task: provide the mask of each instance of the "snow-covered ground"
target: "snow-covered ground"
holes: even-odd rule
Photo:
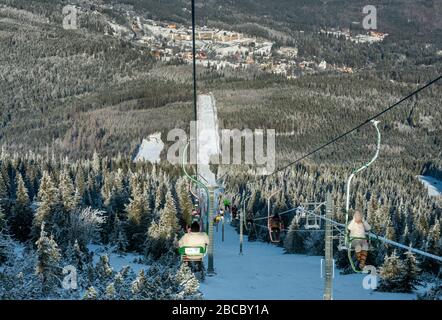
[[[419,179],[424,185],[428,190],[429,195],[432,196],[442,196],[442,181],[437,179],[430,176],[425,176],[419,175],[418,177]]]
[[[109,258],[109,263],[115,272],[119,272],[122,268],[126,266],[130,266],[133,271],[137,274],[143,269],[145,270],[148,269],[148,265],[144,264],[138,262],[143,256],[131,253],[126,253],[121,255],[106,249],[103,245],[92,245],[92,244],[88,246],[89,251],[94,253],[93,261],[95,265],[99,260],[101,256],[107,254]]]
[[[320,275],[320,265],[321,257],[292,254],[284,254],[283,249],[274,245],[261,242],[248,242],[246,236],[244,242],[243,255],[239,255],[239,236],[231,226],[226,223],[225,228],[225,241],[222,243],[221,228],[215,234],[214,264],[216,275],[209,277],[201,284],[200,288],[204,295],[205,299],[216,300],[230,299],[234,300],[251,299],[323,299],[324,281]],[[405,299],[417,299],[415,294],[382,293],[364,289],[362,285],[362,281],[365,275],[354,274],[348,275],[340,275],[339,270],[335,270],[335,278],[333,284],[333,299],[369,300],[378,299],[386,300]]]
[[[134,160],[135,161],[148,161],[152,163],[156,163],[160,162],[160,154],[164,147],[164,143],[161,139],[161,133],[157,132],[148,136],[148,138],[143,140],[138,152]]]

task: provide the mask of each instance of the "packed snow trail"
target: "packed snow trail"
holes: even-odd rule
[[[220,149],[219,128],[215,100],[212,94],[198,95],[198,105],[197,142],[198,145],[197,150],[197,156],[198,172],[203,178],[203,183],[207,183],[208,186],[216,186],[216,178],[214,173],[210,169],[210,157],[220,154]]]
[[[282,248],[263,242],[248,242],[245,235],[244,242],[243,255],[239,255],[239,236],[233,227],[225,223],[225,241],[222,242],[221,223],[214,235],[215,240],[214,263],[216,275],[207,277],[200,287],[206,299],[215,300],[231,299],[236,300],[255,299],[259,300],[270,299],[297,300],[302,299],[323,299],[324,281],[320,276],[320,262],[322,257],[293,254],[285,254]],[[387,300],[416,299],[416,294],[404,294],[376,292],[372,290],[367,290],[362,287],[362,281],[365,275],[355,274],[341,276],[336,268],[333,284],[333,299],[369,300],[378,299]]]

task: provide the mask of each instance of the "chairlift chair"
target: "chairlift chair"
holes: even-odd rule
[[[351,238],[350,240],[347,244],[344,232],[340,232],[338,238],[339,242],[338,243],[338,247],[337,247],[339,251],[345,250],[346,251],[352,251],[356,250],[351,246]],[[371,237],[367,236],[368,246],[368,251],[373,251],[375,250]]]
[[[320,229],[320,218],[317,216],[313,214],[307,214],[306,219],[305,225],[305,229],[308,230],[312,229],[316,230]]]

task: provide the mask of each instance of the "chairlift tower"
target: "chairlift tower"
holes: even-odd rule
[[[325,280],[324,293],[323,300],[333,300],[333,286],[334,270],[333,247],[333,238],[334,240],[333,232],[333,226],[331,222],[333,210],[333,205],[330,193],[327,193],[326,206],[326,211],[325,234]]]
[[[209,189],[209,200],[211,211],[207,212],[208,218],[208,229],[209,235],[208,258],[208,265],[207,274],[209,275],[213,275],[215,274],[214,265],[214,227],[213,220],[216,213],[215,188],[216,187],[210,186]]]

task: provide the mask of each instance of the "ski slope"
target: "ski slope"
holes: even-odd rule
[[[159,163],[161,159],[160,160],[160,155],[164,147],[164,143],[161,139],[161,133],[158,132],[153,134],[149,135],[147,139],[143,139],[142,143],[135,158],[134,157],[134,162],[141,161],[148,161],[152,163]]]
[[[424,185],[427,189],[430,197],[442,196],[442,181],[437,179],[430,176],[425,176],[419,175],[418,177],[419,179]]]
[[[197,142],[198,146],[197,151],[197,157],[198,173],[202,176],[205,183],[210,186],[216,186],[216,178],[214,173],[210,169],[210,160],[211,156],[219,155],[220,149],[219,129],[216,106],[214,96],[211,94],[198,95],[198,100],[197,107],[198,105]]]
[[[239,256],[239,236],[230,224],[225,224],[225,241],[222,242],[221,225],[215,235],[214,263],[216,275],[207,277],[200,287],[205,299],[214,300],[231,299],[235,300],[258,299],[256,300],[271,299],[295,300],[306,299],[322,299],[323,295],[324,281],[320,274],[320,265],[321,257],[292,254],[284,254],[283,249],[271,244],[260,242],[248,242],[245,235],[244,242],[243,255]],[[383,293],[364,289],[362,285],[362,281],[365,275],[352,274],[348,275],[340,275],[339,270],[335,270],[335,277],[333,285],[333,299],[370,300],[378,299],[385,300],[407,300],[416,299],[416,294]]]

